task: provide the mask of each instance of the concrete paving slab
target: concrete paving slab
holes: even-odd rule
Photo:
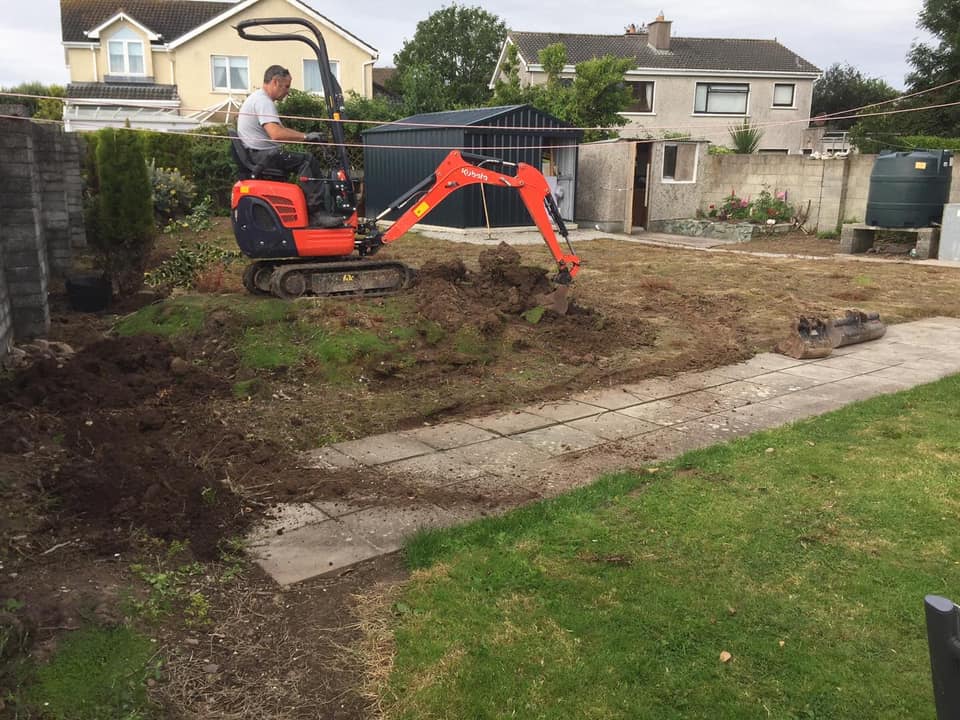
[[[938,380],[945,375],[941,370],[932,367],[906,368],[902,366],[890,367],[869,373],[865,377],[876,378],[883,378],[900,384],[902,389]],[[926,361],[920,361],[921,364]]]
[[[688,379],[689,384],[681,382],[679,379],[657,377],[644,380],[638,383],[625,385],[624,389],[631,394],[636,396],[642,401],[656,400],[675,396],[687,392],[699,390],[696,379]]]
[[[564,422],[599,414],[604,410],[597,406],[573,400],[561,402],[542,403],[525,407],[523,411],[550,419],[557,422]]]
[[[535,415],[528,412],[517,411],[467,419],[465,423],[503,436],[507,436],[554,424],[554,421],[539,415]]]
[[[784,373],[794,375],[811,379],[819,383],[827,383],[851,377],[860,374],[857,370],[851,367],[843,367],[829,366],[817,363],[810,363],[804,365],[788,368],[783,371]]]
[[[673,458],[691,450],[698,449],[711,443],[709,438],[702,438],[670,428],[665,428],[622,441],[617,445],[642,464],[649,464]]]
[[[348,468],[359,467],[360,463],[356,459],[345,454],[339,451],[332,446],[327,446],[310,450],[300,453],[300,466],[306,468],[332,470]]]
[[[497,438],[483,442],[445,451],[451,460],[469,465],[480,469],[486,473],[508,477],[524,477],[527,471],[545,462],[550,456],[545,452],[512,438]]]
[[[365,466],[378,465],[433,452],[434,448],[418,440],[399,433],[388,433],[335,444],[330,447],[339,452],[353,458]]]
[[[598,415],[568,422],[567,425],[608,441],[618,440],[658,429],[660,425],[616,411],[612,411]]]
[[[258,545],[271,542],[274,537],[307,525],[327,521],[330,517],[309,503],[287,503],[277,505],[271,508],[271,517],[266,518],[251,529],[246,538],[251,545]]]
[[[321,523],[308,525],[276,537],[268,544],[250,547],[249,551],[254,560],[279,584],[287,585],[330,572],[383,554],[383,550],[370,543],[351,528],[345,526],[336,520],[328,520]]]
[[[733,400],[745,401],[741,404],[761,401],[783,393],[774,387],[758,384],[750,380],[740,380],[731,383],[711,388],[708,392]],[[783,370],[782,372],[790,372],[793,368]]]
[[[737,409],[711,415],[701,419],[675,426],[679,430],[689,435],[692,439],[702,443],[702,447],[752,434],[762,427],[748,417],[736,414]]]
[[[752,377],[749,382],[771,388],[774,392],[772,396],[784,394],[801,390],[820,384],[820,382],[811,378],[780,371],[775,371]]]
[[[395,462],[380,467],[388,475],[401,477],[415,486],[420,485],[426,487],[441,487],[477,477],[483,473],[481,469],[463,463],[459,457],[453,457],[446,451],[439,451],[433,453]]]
[[[586,451],[580,454],[553,457],[544,463],[524,481],[528,487],[546,497],[552,497],[589,484],[604,474],[617,472],[636,466],[636,460],[614,449],[606,448],[602,451]]]
[[[346,530],[353,535],[361,538],[383,552],[391,552],[401,548],[404,540],[422,528],[449,527],[457,522],[454,515],[432,504],[416,506],[404,507],[373,507],[344,516],[338,520]]]
[[[717,373],[735,379],[745,379],[770,372],[782,370],[802,363],[802,361],[782,355],[771,353],[761,353],[744,362],[715,369]]]
[[[571,399],[576,401],[596,406],[608,410],[617,410],[637,404],[641,401],[638,397],[628,392],[623,387],[594,390],[574,395]]]
[[[716,390],[722,386],[708,390],[697,391],[677,396],[672,399],[684,406],[698,411],[703,415],[734,408],[749,403],[750,399],[736,394],[724,395],[716,394]]]
[[[899,366],[910,371],[916,369],[920,370],[929,369],[942,373],[940,377],[943,377],[960,372],[960,356],[954,362],[944,359],[932,359],[912,360],[906,361]]]
[[[461,522],[467,522],[478,518],[501,514],[509,510],[543,498],[541,494],[514,480],[492,475],[482,475],[445,488],[452,494],[450,500],[444,502],[444,510]]]
[[[620,410],[622,414],[662,426],[668,426],[702,417],[709,413],[682,403],[683,396],[675,398],[656,400]]]
[[[847,349],[845,348],[837,348],[828,356],[810,364],[811,367],[824,367],[846,371],[853,375],[866,373],[882,369],[888,365],[871,361],[859,355],[848,354],[844,355],[837,355],[835,351]]]
[[[716,369],[704,371],[680,373],[677,377],[680,386],[689,388],[692,390],[706,389],[731,382],[732,379]]]
[[[603,443],[604,439],[586,431],[567,424],[559,424],[553,426],[530,431],[513,436],[513,438],[535,449],[553,456],[590,448]]]
[[[401,431],[401,435],[412,438],[433,448],[443,450],[493,438],[496,434],[463,422],[454,421],[407,431]]]

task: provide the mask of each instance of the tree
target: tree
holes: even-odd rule
[[[509,47],[502,77],[495,83],[494,105],[528,103],[576,127],[585,128],[607,128],[624,125],[628,121],[620,114],[631,101],[630,91],[623,82],[623,75],[635,66],[632,60],[606,56],[578,63],[575,67],[575,76],[573,80],[562,77],[562,72],[567,63],[566,47],[561,43],[555,43],[541,50],[538,58],[547,76],[544,84],[521,88],[516,52]],[[585,132],[584,139],[590,141],[609,137],[612,132],[592,129]]]
[[[749,121],[745,119],[742,124],[729,127],[728,129],[733,147],[733,152],[737,154],[752,154],[757,148],[763,135],[762,129],[750,125]]]
[[[121,295],[131,294],[142,286],[144,269],[154,241],[154,213],[150,181],[141,143],[135,132],[129,129],[108,128],[99,131],[96,146],[96,158],[99,188],[97,200],[97,235],[89,239],[96,252],[101,267],[117,284]]]
[[[814,85],[811,111],[814,116],[821,114],[847,116],[852,110],[895,98],[899,93],[881,79],[865,77],[859,70],[849,64],[835,63],[828,68]],[[848,117],[841,117],[836,119],[828,119],[827,123],[832,128],[840,130],[848,129],[857,122],[856,118]]]
[[[914,70],[906,78],[908,88],[914,92],[931,89],[955,81],[960,75],[960,0],[924,0],[924,5],[918,20],[918,27],[928,31],[939,41],[935,44],[915,43],[906,58]],[[960,106],[934,108],[928,111],[909,113],[908,125],[912,131],[929,135],[960,136]],[[954,84],[925,94],[911,103],[921,106],[939,105],[960,102],[960,85]]]
[[[396,72],[390,84],[403,93],[405,108],[410,114],[485,105],[490,95],[488,85],[506,35],[506,26],[500,18],[478,7],[465,7],[452,4],[433,13],[418,24],[412,40],[406,41],[394,58]]]

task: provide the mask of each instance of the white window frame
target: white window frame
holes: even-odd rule
[[[694,115],[733,116],[747,116],[749,111],[750,83],[712,82],[698,82],[695,87],[694,108]],[[743,95],[743,110],[709,110],[711,94],[723,96],[736,95]],[[701,110],[701,88],[703,88],[703,101]]]
[[[629,109],[625,110],[620,114],[629,115],[651,115],[655,114],[656,88],[655,82],[650,80],[635,80],[627,77],[624,81],[627,85],[633,86],[638,85],[650,85],[650,110],[639,110]],[[631,86],[631,97],[636,97],[633,93],[633,89]]]
[[[211,69],[211,86],[214,92],[241,92],[246,93],[251,90],[250,81],[250,65],[248,56],[218,55],[212,55],[210,67]],[[236,66],[236,70],[240,68],[239,62],[243,63],[243,68],[246,72],[247,76],[247,83],[245,87],[234,87],[231,83],[231,75],[235,67],[234,61],[239,61]],[[216,85],[217,60],[225,60],[227,85],[223,86]]]
[[[772,108],[789,109],[796,108],[796,83],[775,83],[773,89]],[[788,86],[791,90],[790,103],[777,103],[777,90]]]
[[[146,77],[146,57],[144,43],[136,33],[128,28],[123,28],[107,40],[107,65],[109,69],[109,74],[134,77]],[[139,47],[142,70],[137,72],[131,70],[131,54],[129,50],[133,47]],[[122,68],[115,68],[114,63],[115,55],[122,58]],[[114,53],[113,49],[115,45],[120,45],[121,53]]]
[[[309,63],[317,68],[317,72],[319,77],[319,70],[318,61],[315,59],[304,59],[302,63],[303,79],[304,91],[321,96],[325,95],[321,89],[307,89],[307,68]],[[340,72],[341,64],[339,60],[330,59],[329,64],[331,72],[339,84],[340,82]]]

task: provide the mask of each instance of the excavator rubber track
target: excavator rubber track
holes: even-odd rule
[[[400,292],[410,287],[416,276],[415,271],[404,263],[393,261],[357,260],[332,262],[300,261],[257,261],[248,266],[243,277],[244,287],[253,294],[272,295],[282,299],[294,299],[307,296],[322,297],[366,297],[390,295]]]

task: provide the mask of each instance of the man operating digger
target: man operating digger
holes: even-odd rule
[[[237,123],[237,134],[250,153],[254,162],[265,168],[275,169],[311,179],[301,182],[310,214],[310,225],[317,227],[328,227],[342,222],[341,218],[327,213],[326,197],[327,184],[323,182],[323,168],[315,156],[309,153],[289,152],[282,147],[283,142],[318,142],[324,140],[323,134],[314,132],[306,133],[283,126],[275,103],[286,97],[289,92],[292,78],[289,70],[279,65],[272,65],[266,69],[262,88],[250,94],[241,107]]]

